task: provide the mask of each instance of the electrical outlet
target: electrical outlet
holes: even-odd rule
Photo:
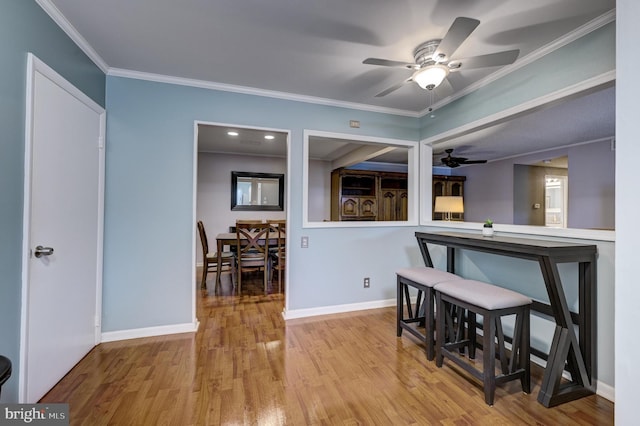
[[[369,277],[365,277],[364,280],[364,288],[370,288],[370,279]]]

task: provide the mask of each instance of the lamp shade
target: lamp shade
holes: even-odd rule
[[[462,196],[436,196],[435,203],[434,211],[440,213],[464,213],[463,198]]]
[[[449,72],[448,68],[446,66],[437,64],[438,65],[434,65],[428,66],[418,71],[413,77],[413,79],[421,88],[431,90],[440,85]]]

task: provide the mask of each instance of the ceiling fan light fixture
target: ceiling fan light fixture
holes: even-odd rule
[[[432,90],[442,83],[442,82],[447,76],[450,70],[444,65],[437,64],[428,66],[420,70],[414,75],[413,79],[422,89]]]

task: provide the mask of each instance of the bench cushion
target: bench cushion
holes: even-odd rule
[[[422,266],[420,267],[403,268],[396,271],[397,275],[408,279],[412,281],[427,287],[432,287],[439,283],[454,280],[462,280],[462,277],[448,272],[436,269],[431,267]]]
[[[474,280],[462,279],[461,280],[449,281],[436,284],[433,288],[437,291],[455,298],[488,310],[494,310],[508,308],[530,304],[532,303],[532,299],[517,292],[490,284]]]

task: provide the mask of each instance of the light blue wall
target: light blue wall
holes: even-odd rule
[[[393,269],[419,260],[411,228],[323,229],[302,229],[302,164],[303,130],[308,129],[384,137],[414,141],[418,140],[418,119],[361,111],[117,77],[107,77],[107,149],[103,326],[104,332],[191,322],[191,313],[193,220],[193,164],[194,120],[290,130],[290,211],[288,231],[291,242],[290,265],[289,309],[298,309],[394,298],[393,288],[386,284],[394,282]],[[311,247],[302,251],[296,243],[303,234],[309,236]],[[372,289],[364,291],[361,280],[366,276],[372,277]],[[355,131],[349,127],[349,120],[359,120],[362,126]]]
[[[105,76],[63,32],[33,0],[3,0],[0,4],[0,198],[0,278],[0,353],[10,358],[14,366],[13,374],[2,390],[2,402],[17,401],[18,393],[20,323],[22,239],[25,97],[27,52],[33,53],[98,103],[104,106],[105,90]]]
[[[433,119],[428,115],[421,118],[421,140],[461,126],[537,98],[557,91],[577,83],[615,69],[615,22],[612,22],[518,70],[437,110]]]

